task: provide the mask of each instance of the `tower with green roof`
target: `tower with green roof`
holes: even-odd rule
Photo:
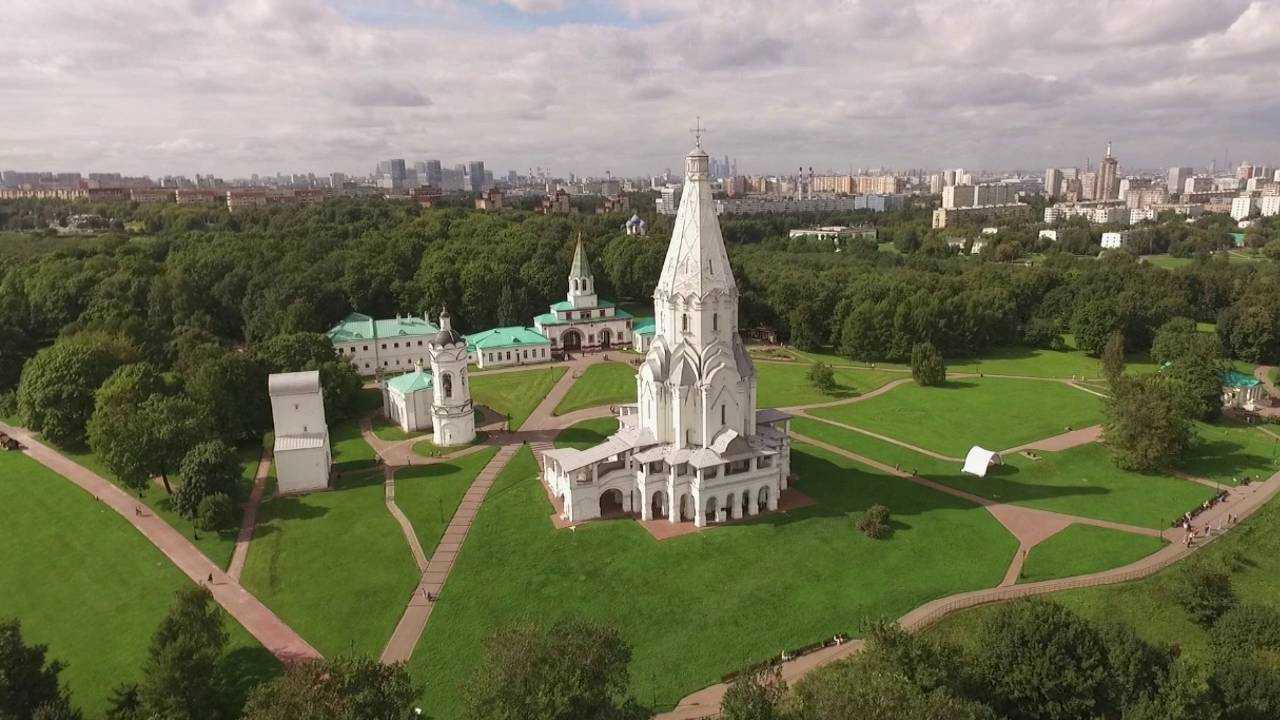
[[[434,444],[441,447],[471,443],[475,437],[474,413],[468,377],[468,356],[466,339],[452,328],[450,316],[446,308],[442,308],[440,316],[440,329],[429,340],[434,393],[431,412]]]

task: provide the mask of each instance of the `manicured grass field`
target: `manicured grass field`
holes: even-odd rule
[[[1078,350],[1059,351],[1021,347],[997,348],[978,358],[960,358],[947,361],[948,372],[998,374],[1067,379],[1073,377],[1102,378],[1100,360]],[[1133,373],[1153,372],[1157,366],[1145,355],[1132,355],[1126,359],[1126,371]]]
[[[883,362],[870,363],[852,359],[838,354],[832,347],[822,351],[803,351],[790,349],[796,356],[808,362],[823,362],[835,366],[853,366],[865,368],[873,367],[879,369],[906,371],[910,370],[909,366],[903,363]]]
[[[1224,419],[1212,424],[1200,422],[1195,423],[1196,439],[1183,461],[1180,469],[1189,474],[1210,479],[1225,484],[1234,484],[1236,480],[1245,476],[1261,480],[1267,479],[1280,468],[1275,461],[1280,455],[1280,440],[1265,433],[1258,427]]]
[[[356,421],[349,420],[330,428],[330,439],[335,473],[339,476],[372,468],[377,466],[377,456],[373,449],[364,439]]]
[[[617,419],[613,417],[604,417],[584,420],[560,431],[554,442],[555,448],[562,448],[571,447],[581,449],[592,447],[602,442],[618,430],[619,424]]]
[[[360,473],[346,473],[335,481],[333,490],[298,496],[277,496],[265,502],[259,510],[257,528],[242,577],[242,584],[325,655],[351,651],[377,656],[403,611],[405,600],[417,582],[418,572],[400,528],[384,505],[383,473],[368,471]]]
[[[1095,443],[1056,453],[1040,452],[1038,461],[1017,454],[1004,456],[1005,465],[992,469],[984,479],[962,473],[960,463],[943,461],[858,433],[808,418],[795,418],[790,422],[793,431],[890,465],[896,465],[906,472],[917,471],[920,475],[958,489],[990,499],[1047,510],[1158,529],[1167,528],[1172,520],[1212,496],[1213,490],[1202,485],[1172,477],[1133,473],[1116,469],[1104,447]]]
[[[486,406],[509,417],[512,431],[518,429],[566,371],[566,367],[560,366],[527,371],[509,372],[473,375],[470,380],[474,404]]]
[[[615,362],[591,364],[574,383],[566,395],[554,410],[554,414],[561,415],[581,409],[603,405],[626,403],[634,403],[636,399],[636,370],[630,364]]]
[[[1096,622],[1117,622],[1127,625],[1148,642],[1178,645],[1182,653],[1194,661],[1215,662],[1210,655],[1206,630],[1194,622],[1176,601],[1174,580],[1180,563],[1149,578],[1126,584],[1073,590],[1052,594],[1049,598]],[[1212,567],[1230,572],[1233,591],[1241,603],[1259,604],[1280,609],[1280,500],[1273,499],[1255,515],[1195,555]],[[994,605],[962,611],[926,631],[933,635],[972,646],[981,641],[981,620],[994,609]]]
[[[396,442],[428,435],[429,431],[416,431],[406,433],[399,425],[379,413],[373,417],[371,423],[371,429],[374,435],[383,441]]]
[[[49,644],[49,658],[68,663],[60,678],[71,689],[73,702],[94,718],[103,715],[112,686],[139,677],[151,636],[174,600],[174,593],[191,582],[123,518],[58,475],[20,453],[0,452],[0,505],[3,509],[4,528],[0,535],[0,617],[18,617],[27,642]],[[251,685],[275,674],[279,669],[275,659],[228,615],[226,625],[230,635],[226,664],[235,679],[234,698],[238,703]]]
[[[1159,550],[1165,544],[1156,538],[1083,524],[1074,524],[1030,549],[1018,582],[1031,582],[1089,574],[1127,565]]]
[[[1143,260],[1152,266],[1167,269],[1176,269],[1189,266],[1194,263],[1194,259],[1187,257],[1175,257],[1165,254],[1143,256]]]
[[[488,438],[488,433],[484,431],[477,431],[475,438],[472,442],[466,445],[454,445],[443,448],[435,444],[430,434],[412,445],[412,453],[424,458],[431,458],[456,452],[469,446],[483,442]]]
[[[788,364],[761,362],[756,364],[757,377],[758,407],[767,408],[802,405],[833,401],[857,396],[879,387],[889,382],[907,377],[903,374],[874,370],[863,370],[848,368],[832,368],[837,386],[832,394],[823,394],[808,380],[807,373],[813,364],[807,363]]]
[[[1056,382],[986,378],[954,380],[938,387],[922,387],[910,382],[866,401],[815,410],[813,414],[871,430],[949,456],[962,458],[974,444],[997,451],[1064,432],[1068,427],[1078,429],[1102,422],[1102,404],[1100,398]]]
[[[1015,540],[984,511],[942,494],[870,472],[824,452],[797,445],[791,458],[799,489],[817,501],[815,506],[658,542],[632,520],[589,523],[572,532],[555,530],[547,519],[551,512],[532,454],[524,449],[501,474],[478,515],[409,668],[426,686],[423,703],[433,718],[458,718],[461,690],[482,657],[484,638],[505,622],[576,617],[614,623],[632,648],[631,683],[635,698],[655,708],[670,708],[682,695],[719,680],[724,673],[841,631],[858,635],[871,619],[899,615],[930,599],[999,582],[1015,549]],[[890,539],[875,542],[856,532],[852,520],[873,503],[884,503],[893,511],[894,533]]]
[[[236,523],[232,528],[218,532],[197,531],[192,521],[183,517],[172,507],[170,497],[161,486],[153,486],[138,500],[144,505],[185,536],[213,562],[224,569],[230,564],[240,521],[241,509],[238,504],[235,509]],[[261,454],[261,447],[250,444],[238,448],[242,470],[240,491],[242,499],[247,499]],[[116,485],[120,485],[115,475],[111,473],[96,455],[88,450],[71,450],[56,448],[65,456]],[[176,492],[181,483],[181,477],[175,473],[170,476],[170,483]],[[136,493],[124,487],[130,495],[137,497]]]
[[[495,447],[481,449],[460,458],[406,468],[397,471],[395,486],[396,504],[409,520],[426,554],[430,556],[457,508],[459,503],[474,479],[498,451]]]

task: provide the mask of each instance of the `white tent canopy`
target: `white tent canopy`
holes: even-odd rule
[[[979,446],[973,446],[968,453],[962,470],[966,473],[984,478],[988,470],[993,465],[1000,465],[1002,460],[999,454],[993,451],[987,450]]]

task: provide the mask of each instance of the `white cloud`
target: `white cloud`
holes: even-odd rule
[[[879,165],[1025,167],[1081,162],[1112,138],[1124,165],[1204,162],[1229,145],[1235,155],[1280,162],[1270,87],[1280,72],[1280,0],[1163,0],[1048,3],[1001,0],[815,0],[784,5],[765,0],[692,3],[682,0],[498,0],[539,20],[528,28],[500,22],[473,0],[173,0],[0,0],[0,168],[73,168],[158,173],[369,170],[380,157],[439,158],[449,164],[480,158],[496,170],[540,165],[561,172],[648,172],[678,165],[695,114],[713,128],[705,142],[714,153],[734,155],[747,171]]]

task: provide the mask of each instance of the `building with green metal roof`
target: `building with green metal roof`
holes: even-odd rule
[[[550,312],[534,317],[535,330],[547,338],[553,351],[574,351],[582,349],[602,349],[632,345],[632,315],[616,307],[615,303],[599,298],[595,291],[593,275],[588,263],[583,245],[579,237],[572,263],[566,300],[551,304]]]
[[[1219,374],[1223,387],[1223,392],[1222,396],[1223,406],[1229,408],[1238,408],[1250,411],[1256,410],[1264,401],[1266,397],[1265,388],[1261,382],[1251,375],[1234,370],[1227,370]]]
[[[430,371],[419,365],[412,371],[386,380],[382,383],[384,406],[384,414],[405,432],[413,432],[432,428],[432,414],[434,377]]]
[[[417,365],[427,365],[430,361],[427,345],[440,328],[425,317],[407,316],[376,320],[360,313],[351,313],[326,333],[340,356],[352,364],[361,375],[370,376],[380,372],[403,372]]]
[[[470,361],[482,369],[512,365],[539,363],[548,362],[552,359],[550,342],[545,336],[531,328],[520,326],[511,326],[490,329],[465,336]]]

